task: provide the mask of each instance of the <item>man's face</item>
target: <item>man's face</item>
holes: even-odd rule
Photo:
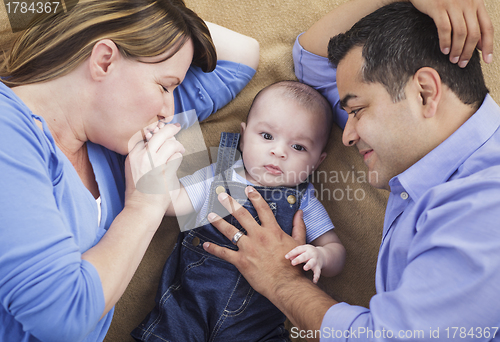
[[[338,66],[337,75],[338,90],[344,109],[350,114],[343,135],[343,143],[347,146],[355,145],[363,156],[365,163],[368,167],[370,184],[377,188],[390,189],[388,184],[390,179],[404,171],[419,160],[422,156],[421,135],[417,134],[420,123],[418,97],[414,92],[406,93],[408,98],[395,103],[383,85],[379,83],[369,83],[363,82],[361,72],[363,63],[362,48],[356,47],[350,51]]]

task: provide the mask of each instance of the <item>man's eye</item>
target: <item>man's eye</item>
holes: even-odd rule
[[[306,151],[306,148],[301,145],[295,144],[291,146],[293,147],[291,148],[293,148],[298,151]]]
[[[271,134],[263,132],[262,134],[261,132],[261,136],[266,140],[272,140],[273,138]]]
[[[353,110],[349,113],[347,114],[354,114],[354,116],[355,118],[358,113],[359,113],[360,109],[355,109]]]

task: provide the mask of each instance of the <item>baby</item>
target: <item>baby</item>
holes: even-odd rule
[[[198,228],[183,232],[165,266],[156,300],[157,305],[142,324],[132,332],[133,337],[140,341],[246,341],[289,340],[288,333],[284,328],[285,316],[264,297],[254,291],[234,266],[204,251],[202,246],[205,241],[236,249],[233,244],[207,221],[206,216],[211,212],[215,212],[244,232],[240,225],[222,206],[217,199],[219,193],[226,192],[251,212],[258,222],[258,215],[244,194],[246,185],[252,185],[268,202],[279,224],[286,233],[291,234],[293,217],[296,211],[301,209],[307,230],[307,244],[295,248],[286,255],[293,265],[305,263],[304,270],[313,270],[313,282],[317,282],[321,274],[331,276],[338,274],[344,265],[345,250],[333,229],[333,225],[326,211],[314,194],[314,187],[306,180],[327,156],[324,151],[332,125],[331,105],[315,90],[304,84],[293,81],[282,81],[266,87],[257,94],[249,111],[246,123],[241,123],[241,135],[232,133],[222,133],[217,162],[180,180],[182,185],[177,201],[167,210],[168,215],[183,215],[193,212],[197,213],[194,226]],[[238,158],[240,147],[242,159]]]

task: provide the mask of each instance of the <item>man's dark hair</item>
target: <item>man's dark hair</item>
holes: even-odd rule
[[[353,47],[362,47],[362,55],[364,59],[362,74],[364,81],[381,83],[387,90],[395,103],[405,98],[404,88],[412,76],[422,67],[430,67],[436,70],[439,74],[443,83],[453,91],[463,103],[479,108],[488,92],[485,84],[481,68],[479,53],[476,49],[466,67],[462,68],[450,62],[448,56],[444,55],[440,49],[437,29],[432,18],[420,12],[410,2],[397,2],[385,6],[358,21],[349,31],[331,38],[328,47],[328,56],[331,63],[337,65]]]

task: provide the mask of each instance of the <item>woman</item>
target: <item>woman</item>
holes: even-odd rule
[[[229,94],[237,93],[254,74],[258,58],[258,45],[254,40],[213,25],[211,29],[217,34],[216,43],[224,41],[219,58],[227,58],[231,62],[219,63],[214,73],[202,74],[199,69],[210,71],[216,67],[216,53],[206,24],[179,0],[84,0],[69,12],[43,18],[21,34],[3,60],[0,70],[0,124],[2,131],[0,139],[0,207],[0,341],[102,341],[110,324],[113,308],[131,279],[171,200],[166,190],[154,195],[138,191],[134,183],[150,170],[151,161],[156,167],[175,159],[173,166],[165,169],[160,181],[175,172],[184,147],[173,138],[180,129],[178,125],[158,123],[158,119],[167,122],[174,116],[174,94],[183,104],[176,111],[194,109],[207,115],[228,102],[230,97],[216,98],[208,110],[206,101],[198,108],[197,96],[202,91],[212,96],[203,86],[207,80],[225,85]],[[244,40],[239,44],[233,45],[231,39]],[[243,62],[247,69],[234,66]],[[188,70],[190,77],[182,84]]]

